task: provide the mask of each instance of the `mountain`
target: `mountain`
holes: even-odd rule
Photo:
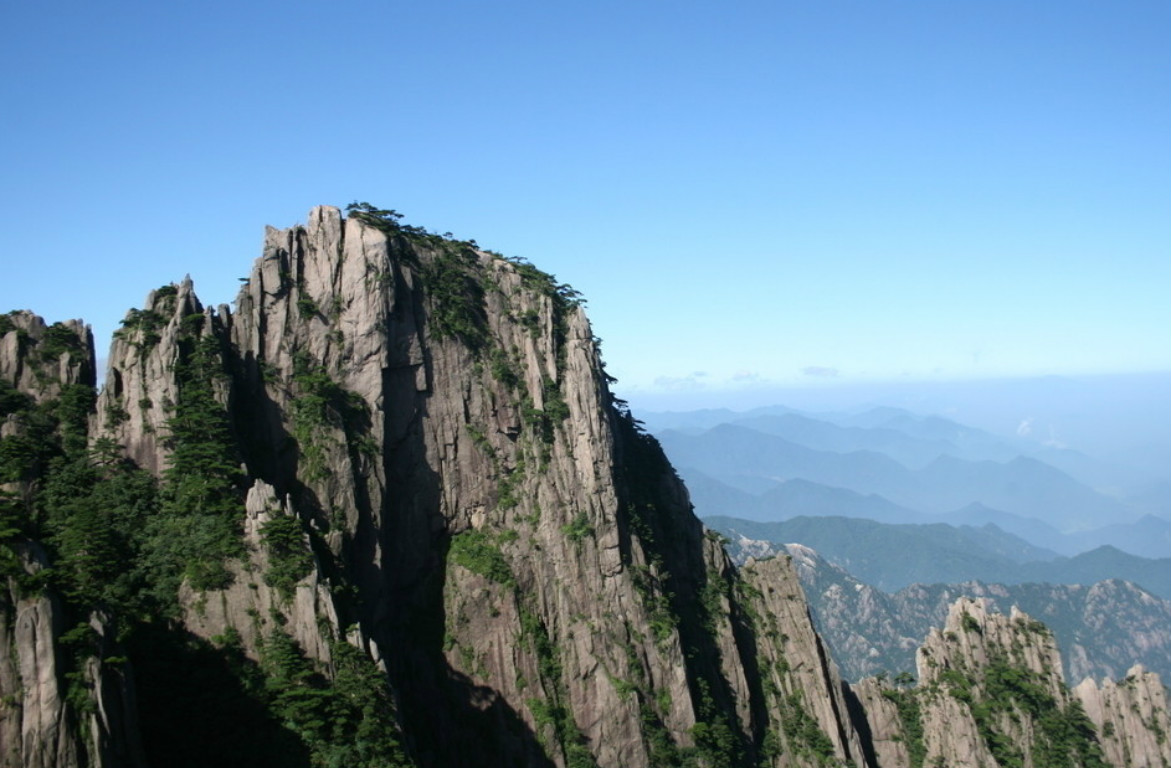
[[[1061,681],[1059,657],[1053,635],[1037,620],[1014,608],[1008,615],[991,611],[984,601],[961,599],[950,605],[944,626],[932,630],[916,654],[917,686],[908,689],[904,678],[869,678],[851,689],[866,717],[870,751],[875,763],[888,766],[947,766],[951,768],[975,768],[979,766],[1078,765],[1166,765],[1171,755],[1165,732],[1135,726],[1166,707],[1166,692],[1156,676],[1136,664],[1119,685],[1107,684],[1100,688],[1090,679],[1070,691]]]
[[[853,415],[838,415],[836,422],[845,426],[895,432],[916,440],[950,446],[948,454],[971,460],[1007,461],[1022,453],[1021,446],[983,430],[961,424],[937,415],[922,416],[907,410],[888,406],[873,408]]]
[[[892,503],[877,494],[863,494],[798,478],[786,481],[760,494],[757,498],[759,508],[758,519],[776,519],[778,512],[786,517],[802,515],[851,517],[889,523],[903,523],[913,520],[924,520],[927,516]]]
[[[1087,677],[1119,679],[1137,662],[1167,680],[1171,672],[1171,602],[1159,598],[1129,582],[1115,579],[1085,585],[1024,584],[1012,585],[977,580],[948,584],[917,584],[889,593],[863,583],[845,570],[824,560],[816,551],[797,543],[784,547],[796,565],[817,626],[847,678],[853,680],[886,672],[892,674],[913,669],[916,647],[931,628],[943,625],[951,605],[960,596],[979,598],[1002,614],[1016,607],[1044,621],[1053,632],[1061,652],[1065,680],[1076,684]]]
[[[731,539],[736,557],[741,538],[770,543],[778,552],[786,543],[798,543],[815,549],[830,562],[849,571],[864,582],[887,591],[892,591],[914,583],[952,582],[970,580],[995,580],[1015,567],[1032,560],[1056,558],[1056,554],[1035,547],[992,526],[980,528],[951,526],[943,524],[915,525],[910,524],[888,525],[869,520],[839,517],[799,517],[777,523],[762,523],[721,517],[704,518],[705,524]]]
[[[787,557],[737,566],[692,512],[688,494],[657,442],[610,392],[596,342],[575,291],[534,267],[400,222],[398,214],[357,203],[348,211],[315,207],[305,226],[266,230],[263,249],[232,308],[203,306],[189,280],[159,287],[126,316],[112,343],[103,389],[95,391],[93,343],[81,322],[48,324],[28,311],[8,313],[0,323],[0,568],[0,763],[16,766],[535,766],[878,766],[872,734],[884,735],[839,674],[811,619],[796,573]],[[1165,705],[1143,723],[1124,718],[1114,725],[1136,741],[1169,724]],[[1071,743],[1080,750],[1096,737],[1092,725]]]
[[[690,467],[680,467],[679,473],[686,483],[695,508],[709,514],[714,510],[719,510],[719,517],[731,517],[765,522],[805,515],[814,516],[825,515],[862,518],[881,522],[904,523],[911,520],[928,521],[930,517],[894,504],[875,494],[865,495],[844,489],[800,479],[796,479],[772,484],[765,490],[755,493],[722,482]]]
[[[1067,535],[1076,551],[1085,551],[1093,547],[1107,546],[1146,558],[1165,558],[1171,555],[1171,521],[1151,515],[1147,515],[1134,522],[1113,524],[1096,529]]]
[[[924,440],[909,436],[899,430],[882,428],[843,427],[831,422],[795,413],[775,415],[764,415],[747,418],[728,419],[727,423],[780,437],[786,440],[815,450],[848,453],[861,450],[881,453],[908,467],[918,468],[945,454],[959,454],[957,446],[945,440]],[[982,454],[980,458],[991,458]]]
[[[759,486],[761,479],[774,484],[797,478],[865,493],[881,493],[887,489],[904,487],[910,471],[892,459],[871,451],[857,451],[846,454],[810,449],[776,436],[729,424],[722,424],[698,435],[690,435],[668,430],[657,435],[673,462],[681,466],[693,467],[724,482],[735,485],[737,478],[751,478]]]
[[[866,517],[888,523],[941,522],[982,525],[991,522],[1038,545],[1070,556],[1105,543],[1148,558],[1171,555],[1171,519],[1158,480],[1140,469],[1118,466],[1075,452],[1019,441],[1008,441],[939,417],[921,417],[897,408],[877,408],[857,414],[803,414],[779,407],[737,415],[718,410],[674,415],[651,424],[687,425],[685,430],[660,427],[657,436],[686,481],[707,484],[695,500],[698,514],[734,516],[764,521],[823,514]],[[795,482],[823,486],[815,494],[807,484],[800,493]],[[1050,457],[1076,477],[1037,457]]]
[[[1145,559],[1106,545],[1070,558],[1034,546],[989,524],[982,527],[944,525],[884,524],[869,520],[838,517],[801,517],[769,523],[715,516],[704,518],[706,524],[731,540],[731,552],[736,559],[778,552],[787,544],[798,543],[812,548],[829,562],[845,569],[864,582],[886,591],[894,591],[913,584],[952,583],[983,581],[1007,584],[1038,583],[1088,585],[1111,579],[1128,580],[1165,599],[1171,599],[1171,558]]]
[[[983,526],[991,524],[1026,541],[1040,546],[1039,542],[1046,542],[1049,548],[1062,554],[1073,555],[1082,550],[1077,544],[1069,541],[1067,536],[1051,525],[1035,518],[1018,515],[991,508],[979,502],[973,502],[959,509],[937,516],[940,521],[959,526]]]

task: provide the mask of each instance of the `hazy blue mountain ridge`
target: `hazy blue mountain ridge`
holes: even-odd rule
[[[1001,437],[938,416],[919,416],[900,408],[880,407],[853,413],[807,414],[780,406],[737,414],[724,410],[649,416],[649,423],[690,488],[699,515],[726,515],[755,520],[781,520],[803,515],[837,515],[897,523],[943,522],[981,526],[990,522],[1039,546],[1070,556],[1106,543],[1142,557],[1171,556],[1171,494],[1143,468],[1114,464],[1068,448],[1058,448],[1018,437]],[[1048,455],[1078,474],[1078,478],[1039,459]],[[1079,477],[1099,483],[1106,493],[1081,481]]]
[[[864,582],[889,593],[916,583],[955,583],[975,580],[1008,584],[1037,583],[1088,585],[1113,578],[1125,579],[1162,598],[1171,600],[1171,558],[1146,559],[1106,546],[1072,557],[1062,557],[1036,547],[993,526],[889,525],[867,520],[838,517],[800,517],[780,522],[764,523],[709,515],[703,523],[732,540],[728,548],[735,558],[771,553],[758,548],[746,549],[739,539],[768,543],[774,553],[788,544],[796,543],[813,548],[827,561],[850,572]]]

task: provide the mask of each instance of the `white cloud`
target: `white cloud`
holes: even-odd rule
[[[679,377],[663,376],[656,377],[653,382],[656,387],[670,391],[682,391],[699,389],[702,386],[694,374],[692,375]]]

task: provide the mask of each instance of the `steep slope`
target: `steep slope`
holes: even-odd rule
[[[732,563],[691,513],[687,493],[658,448],[607,390],[597,346],[573,291],[535,268],[399,223],[393,213],[360,206],[347,219],[333,208],[314,208],[307,226],[272,231],[233,311],[202,306],[189,281],[160,288],[127,316],[112,346],[106,386],[97,400],[89,451],[76,462],[100,490],[110,488],[96,449],[127,456],[126,478],[155,480],[159,486],[106,522],[125,555],[110,572],[118,591],[75,563],[53,531],[40,531],[62,568],[96,587],[69,593],[71,611],[105,610],[124,644],[116,654],[136,675],[144,753],[150,764],[459,764],[592,765],[754,765],[770,756],[788,766],[861,760],[835,675],[801,603],[782,633],[760,634]],[[774,710],[756,672],[760,658],[784,658],[789,666],[773,673],[798,733],[776,731]],[[792,570],[771,566],[788,590],[800,593]],[[77,691],[81,706],[98,695],[93,685]],[[96,500],[76,486],[82,508]],[[804,637],[800,653],[783,644]],[[94,762],[81,755],[54,764]],[[87,645],[80,658],[104,657]]]
[[[573,290],[532,266],[400,223],[396,213],[357,203],[345,218],[337,208],[315,208],[305,226],[266,231],[264,248],[232,309],[203,307],[189,281],[161,287],[127,316],[111,347],[106,384],[95,403],[91,374],[66,366],[31,374],[19,331],[34,337],[31,315],[2,327],[4,528],[0,541],[7,595],[0,607],[2,765],[332,766],[875,766],[860,710],[815,631],[795,572],[787,556],[735,568],[716,534],[704,531],[660,446],[609,392],[598,346]],[[93,361],[92,346],[81,340],[75,358]]]
[[[1092,679],[1086,679],[1073,690],[1098,732],[1104,753],[1110,764],[1132,766],[1136,768],[1164,768],[1171,763],[1171,744],[1168,740],[1167,703],[1167,691],[1157,676],[1137,665],[1128,671],[1128,675],[1117,683],[1107,679],[1098,687]]]
[[[1118,710],[1117,687],[1109,684],[1101,691],[1089,681],[1073,695],[1062,683],[1056,644],[1042,624],[1015,610],[1009,616],[987,612],[982,602],[962,599],[953,604],[943,630],[933,630],[917,653],[919,684],[912,689],[871,677],[854,688],[868,716],[868,745],[876,761],[886,768],[908,766],[1043,766],[1166,765],[1171,756],[1165,736],[1169,723],[1165,707],[1158,709],[1163,689],[1156,679],[1141,677],[1141,693],[1125,699],[1126,703],[1142,700],[1145,708]],[[1100,726],[1109,736],[1099,739],[1096,725],[1110,721],[1111,729]],[[1086,703],[1095,708],[1096,720],[1086,714]]]
[[[110,660],[116,645],[102,612],[83,610],[66,599],[66,592],[79,586],[67,578],[55,578],[46,552],[39,539],[42,533],[53,535],[58,549],[68,551],[75,546],[62,522],[58,505],[38,505],[42,479],[51,467],[67,462],[85,451],[95,376],[92,335],[79,320],[49,325],[29,311],[0,315],[0,606],[0,764],[34,767],[85,764],[140,765],[142,759],[132,690],[124,670]],[[81,652],[87,644],[97,651],[91,655]]]
[[[1042,584],[1007,585],[974,581],[955,584],[913,585],[893,593],[880,591],[820,558],[816,552],[801,545],[788,545],[818,629],[847,678],[853,680],[883,672],[895,673],[913,669],[916,647],[931,627],[943,625],[952,603],[960,596],[980,598],[992,609],[1008,613],[1013,606],[1041,619],[1053,632],[1061,649],[1065,680],[1077,683],[1086,677],[1121,679],[1136,662],[1171,680],[1171,604],[1125,581],[1109,580],[1086,586]]]

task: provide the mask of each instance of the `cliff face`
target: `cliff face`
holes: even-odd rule
[[[46,424],[57,451],[8,475],[6,551],[29,553],[45,541],[53,575],[35,584],[31,555],[7,565],[11,599],[0,610],[2,638],[46,683],[38,689],[9,668],[0,669],[3,692],[25,702],[0,710],[4,765],[158,764],[663,766],[876,765],[873,732],[816,633],[788,557],[736,567],[692,514],[686,491],[658,447],[608,390],[597,344],[573,291],[530,265],[399,224],[394,213],[360,207],[349,216],[324,206],[311,212],[307,226],[267,231],[264,249],[232,310],[202,307],[189,282],[160,288],[128,315],[112,346],[106,383],[89,417]],[[34,609],[49,623],[56,599],[65,629],[21,634],[17,617]],[[13,393],[28,385],[20,360],[3,358],[1,370]],[[5,396],[18,420],[34,421],[41,403]],[[38,389],[42,403],[65,397],[67,376],[58,368],[59,389]]]
[[[1122,687],[1107,682],[1101,690],[1089,679],[1071,693],[1062,682],[1059,655],[1052,635],[1043,624],[1014,609],[1008,616],[989,612],[981,600],[961,599],[952,605],[944,628],[933,630],[917,653],[919,683],[913,688],[905,687],[906,680],[866,679],[854,688],[866,713],[876,762],[884,766],[1068,765],[1081,766],[1165,765],[1168,718],[1158,677],[1137,669]]]
[[[1121,679],[1135,662],[1167,679],[1171,679],[1171,602],[1157,597],[1129,582],[1113,579],[1090,585],[1034,584],[1009,585],[972,581],[955,584],[915,584],[891,594],[870,587],[802,545],[791,544],[781,548],[792,554],[818,628],[848,679],[855,680],[880,673],[913,670],[916,648],[932,626],[942,626],[954,601],[961,596],[983,599],[990,608],[1008,614],[1014,606],[1043,622],[1053,631],[1061,651],[1065,680],[1075,682],[1087,677]]]
[[[1171,742],[1168,738],[1167,692],[1157,676],[1136,665],[1120,682],[1104,679],[1100,687],[1087,677],[1073,691],[1097,729],[1105,756],[1111,765],[1145,768],[1164,768],[1171,764]]]
[[[50,558],[34,534],[43,511],[38,503],[42,478],[67,454],[84,450],[93,400],[94,374],[93,340],[88,328],[76,320],[47,326],[42,319],[26,311],[0,315],[0,579],[0,759],[0,765],[42,767],[93,764],[137,765],[141,763],[133,691],[124,669],[105,663],[111,643],[109,627],[102,613],[71,610],[52,577]],[[70,643],[84,633],[99,652],[83,661],[69,654]],[[78,698],[85,697],[93,706],[76,707]]]

